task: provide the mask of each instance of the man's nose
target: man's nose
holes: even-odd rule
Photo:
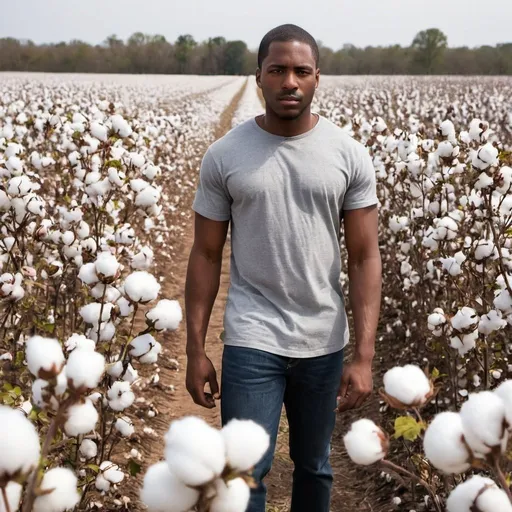
[[[282,86],[284,90],[290,90],[297,89],[298,87],[297,77],[293,71],[291,71],[287,73],[286,72],[285,77]]]

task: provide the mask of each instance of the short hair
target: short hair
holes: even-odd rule
[[[297,25],[291,24],[285,24],[274,28],[267,33],[263,38],[260,44],[258,52],[258,66],[261,70],[262,63],[269,53],[269,49],[272,42],[287,42],[296,41],[308,44],[312,50],[315,60],[316,66],[318,67],[320,57],[319,50],[316,40],[306,31]]]

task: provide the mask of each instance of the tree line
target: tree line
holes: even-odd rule
[[[257,65],[257,52],[248,48],[247,44],[240,40],[229,41],[222,37],[215,37],[198,43],[190,34],[181,35],[173,42],[167,41],[163,35],[149,35],[137,32],[124,41],[112,34],[102,44],[92,45],[79,40],[37,45],[31,41],[8,38],[0,38],[0,71],[76,72],[85,73],[182,74],[244,75],[253,74]],[[512,43],[508,43],[474,48],[462,47],[449,47],[446,35],[434,27],[417,34],[409,47],[397,45],[359,48],[349,44],[335,50],[320,44],[320,69],[323,74],[346,75],[369,74],[449,74],[472,75],[512,75]]]

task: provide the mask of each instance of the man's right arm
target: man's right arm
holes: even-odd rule
[[[222,256],[228,229],[229,221],[217,221],[211,220],[195,212],[195,226],[194,241],[189,259],[185,289],[185,302],[187,333],[187,364],[186,387],[196,404],[209,408],[215,407],[214,398],[219,398],[219,388],[215,369],[211,361],[206,355],[205,347],[206,335],[212,310],[219,288],[222,263]],[[205,393],[204,387],[208,381],[211,394]]]

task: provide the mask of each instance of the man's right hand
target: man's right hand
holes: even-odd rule
[[[188,356],[186,376],[186,389],[192,397],[194,402],[199,405],[208,408],[215,408],[215,399],[220,399],[219,387],[218,385],[216,371],[210,359],[204,354],[198,355]],[[205,384],[209,382],[210,393],[205,392]]]

